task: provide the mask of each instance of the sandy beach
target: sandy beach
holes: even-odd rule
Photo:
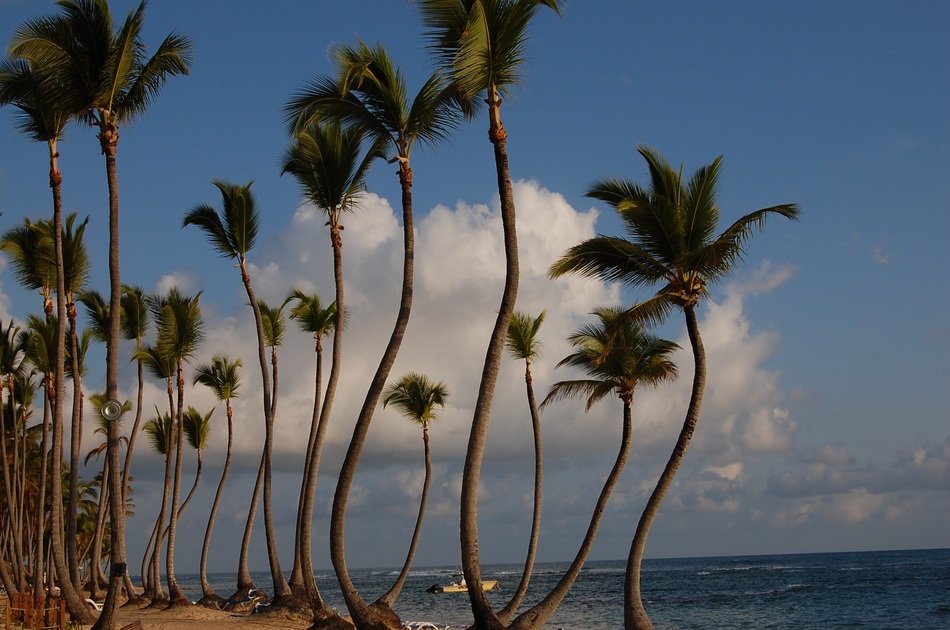
[[[309,628],[310,620],[300,616],[288,613],[272,612],[265,614],[240,614],[194,606],[175,609],[120,607],[116,612],[115,620],[118,629],[137,621],[141,622],[145,630],[193,630],[197,628],[231,628],[236,630],[242,628],[255,629],[282,628],[295,630]],[[91,626],[82,626],[88,630]]]

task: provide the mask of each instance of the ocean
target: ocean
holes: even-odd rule
[[[882,629],[912,628],[916,630],[950,628],[950,549],[929,550],[767,555],[645,560],[642,578],[646,606],[657,629],[753,628],[793,629],[859,628]],[[625,561],[590,561],[547,628],[579,630],[604,630],[621,628]],[[426,588],[454,580],[457,567],[417,568],[411,574],[395,608],[404,621],[427,620],[463,629],[471,623],[471,612],[466,594],[430,594]],[[497,610],[505,603],[519,581],[520,568],[513,565],[489,565],[482,568],[483,579],[498,579],[501,588],[489,594]],[[364,598],[371,600],[389,588],[397,570],[352,570],[352,577]],[[561,577],[567,563],[545,563],[537,565],[527,603],[536,601]],[[332,572],[319,573],[317,581],[326,600],[345,614],[345,608]],[[235,574],[216,574],[209,577],[220,595],[227,596],[234,590]],[[179,576],[179,582],[194,600],[200,597],[197,576]],[[269,573],[254,573],[255,584],[266,592],[270,583]]]

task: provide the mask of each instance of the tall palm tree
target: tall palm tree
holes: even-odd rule
[[[413,289],[414,243],[411,153],[417,143],[434,144],[444,140],[459,120],[456,96],[439,71],[430,76],[410,101],[403,75],[382,46],[370,47],[360,41],[356,46],[338,46],[331,51],[339,75],[335,78],[324,77],[313,81],[284,108],[295,131],[299,132],[318,121],[333,121],[356,127],[372,137],[379,148],[393,154],[387,161],[397,163],[403,214],[404,249],[403,281],[399,308],[391,337],[367,392],[339,477],[331,520],[331,557],[348,607],[355,618],[365,623],[366,605],[352,583],[346,565],[344,550],[344,522],[348,494],[379,398],[391,371],[409,320]]]
[[[392,587],[379,598],[380,603],[391,607],[401,591],[410,571],[420,536],[431,479],[431,462],[429,440],[429,424],[438,419],[438,408],[444,408],[448,395],[448,389],[444,383],[431,381],[425,375],[417,373],[409,373],[388,387],[383,394],[383,407],[392,405],[411,421],[421,425],[423,435],[425,474],[423,488],[417,517],[406,559],[402,568]]]
[[[18,524],[23,515],[17,510],[12,508],[17,505],[15,499],[16,469],[9,459],[16,453],[17,435],[17,426],[14,413],[7,413],[3,403],[3,393],[6,389],[9,393],[7,399],[11,411],[15,408],[14,404],[16,395],[16,378],[26,370],[25,360],[30,338],[11,320],[6,328],[0,327],[0,465],[2,465],[3,497],[6,505],[12,507],[9,511],[9,526],[14,532],[23,530]],[[4,566],[2,576],[3,585],[8,592],[19,591],[20,584],[16,584],[8,575]],[[45,519],[37,515],[36,529],[42,539],[45,533]],[[42,467],[41,474],[40,492],[44,492],[46,484],[46,468]],[[47,420],[44,412],[43,454],[46,455]],[[42,571],[43,563],[43,553],[38,553],[37,571]],[[12,436],[7,433],[7,418],[11,419],[10,426]],[[40,590],[34,574],[34,591]],[[13,447],[13,454],[9,453],[8,440]],[[16,554],[16,544],[13,552]],[[14,537],[15,544],[18,538]]]
[[[361,155],[365,133],[358,127],[343,129],[339,123],[312,123],[295,133],[292,143],[284,155],[282,172],[292,174],[298,181],[307,200],[327,214],[333,260],[336,313],[330,372],[320,414],[321,424],[329,421],[342,363],[345,303],[343,264],[342,216],[355,209],[360,195],[365,189],[365,177],[372,161],[382,155],[379,143],[374,143]],[[313,588],[308,589],[315,623],[334,623],[337,616],[333,610],[324,603],[314,581]],[[314,455],[319,458],[317,449],[322,445],[314,444]],[[331,544],[333,539],[331,514]]]
[[[524,600],[532,575],[540,532],[542,497],[543,460],[540,415],[534,393],[531,363],[540,356],[541,345],[538,334],[546,315],[544,310],[535,319],[523,312],[517,311],[513,314],[508,330],[506,340],[506,348],[513,357],[525,362],[525,379],[527,400],[531,419],[535,454],[535,462],[532,523],[525,563],[518,586],[507,604],[498,614],[498,619],[506,625]]]
[[[195,368],[194,384],[201,384],[209,388],[217,399],[225,403],[227,426],[227,443],[226,456],[222,472],[211,507],[203,542],[199,568],[199,577],[202,590],[202,597],[198,604],[220,607],[225,600],[216,594],[207,577],[207,562],[212,533],[224,486],[227,480],[232,460],[233,428],[233,410],[231,401],[238,396],[240,384],[239,371],[242,361],[222,355],[214,355],[210,364],[201,364]]]
[[[163,537],[163,529],[168,499],[171,491],[172,477],[171,444],[167,443],[160,449],[156,447],[153,449],[164,457],[164,466],[163,496],[150,541],[143,556],[143,567],[142,574],[145,591],[144,595],[156,605],[166,602],[160,579],[159,560]],[[154,376],[164,381],[168,403],[168,410],[164,415],[174,419],[176,414],[173,379],[176,373],[176,367],[173,358],[163,353],[154,345],[147,345],[133,355],[138,362]],[[173,431],[169,430],[160,435],[170,439]],[[156,406],[156,416],[160,419],[164,416]],[[146,431],[154,441],[155,431]],[[149,555],[149,546],[152,550]]]
[[[292,589],[301,585],[306,593],[312,609],[319,610],[326,608],[319,593],[313,572],[312,553],[312,525],[317,481],[323,444],[328,424],[321,416],[321,407],[323,375],[323,338],[334,331],[337,318],[336,303],[324,307],[318,294],[309,295],[295,288],[289,297],[296,302],[290,313],[290,319],[295,320],[302,331],[312,334],[314,338],[316,359],[313,409],[298,506],[297,521],[295,536],[295,561],[290,583]]]
[[[144,23],[145,1],[129,14],[120,28],[114,31],[108,0],[59,0],[60,14],[27,22],[16,30],[9,49],[12,56],[54,68],[70,110],[81,114],[84,120],[97,129],[101,151],[105,157],[109,198],[109,234],[110,312],[120,312],[121,288],[119,261],[119,203],[116,159],[120,126],[144,113],[168,77],[188,73],[191,47],[188,39],[176,34],[169,34],[150,58],[146,53],[141,34]],[[112,499],[110,509],[113,526],[112,567],[109,591],[95,629],[110,628],[125,568],[124,508],[119,475],[119,434],[114,426],[109,435],[109,450]],[[106,393],[110,400],[117,399],[118,385],[120,323],[118,317],[111,320],[107,357]]]
[[[183,226],[194,225],[204,231],[214,248],[224,257],[237,260],[242,279],[254,317],[258,344],[258,354],[261,373],[265,437],[262,457],[264,461],[264,483],[266,488],[271,470],[274,419],[271,381],[266,354],[266,336],[259,302],[255,294],[247,266],[246,256],[254,246],[259,229],[260,217],[251,188],[251,182],[243,186],[217,180],[212,183],[217,187],[222,197],[222,212],[207,204],[197,206],[187,213],[183,220]],[[286,597],[291,593],[285,579],[280,571],[279,560],[276,554],[276,536],[265,520],[265,534],[274,589],[275,601]],[[253,587],[246,566],[238,571],[238,592],[246,591]],[[256,505],[252,499],[252,508],[249,512],[248,523],[245,529],[247,538]],[[270,509],[265,504],[265,513]]]
[[[488,108],[490,141],[493,145],[504,238],[506,265],[506,280],[492,333],[489,341],[473,417],[465,461],[461,495],[460,535],[462,566],[477,627],[495,627],[499,624],[481,587],[479,548],[477,526],[477,498],[481,467],[491,416],[491,408],[506,335],[516,302],[519,279],[519,263],[515,209],[507,148],[507,133],[500,116],[502,99],[518,81],[518,73],[524,59],[528,25],[542,6],[559,13],[562,2],[558,0],[419,0],[429,46],[439,63],[448,71],[462,99],[473,104],[482,97]]]
[[[632,181],[617,179],[603,179],[592,186],[586,195],[605,202],[616,210],[624,224],[629,240],[621,237],[598,236],[573,246],[551,268],[552,277],[573,273],[610,280],[619,280],[636,287],[661,286],[655,296],[630,310],[630,317],[660,319],[674,309],[682,309],[693,354],[694,376],[684,424],[670,457],[641,515],[628,559],[628,570],[625,585],[625,626],[629,628],[653,628],[642,602],[640,587],[640,568],[647,537],[660,506],[684,457],[700,416],[706,377],[706,359],[697,319],[697,308],[708,294],[708,286],[723,279],[742,258],[746,241],[774,214],[791,219],[798,218],[798,207],[793,204],[781,204],[757,210],[743,216],[718,235],[719,210],[715,199],[722,157],[701,168],[684,181],[681,168],[675,169],[653,149],[639,146],[638,151],[647,163],[650,175],[649,187],[645,188]]]
[[[566,398],[586,398],[586,410],[603,398],[614,393],[621,399],[623,410],[622,434],[618,456],[601,490],[585,536],[571,565],[559,581],[540,602],[517,617],[510,627],[521,629],[542,627],[553,614],[576,580],[589,554],[611,493],[623,470],[632,444],[632,407],[637,385],[655,386],[675,379],[678,371],[670,358],[678,346],[674,343],[647,333],[639,324],[624,317],[623,309],[616,307],[595,309],[596,321],[581,328],[568,339],[575,350],[558,363],[558,367],[568,366],[584,370],[589,378],[557,382],[552,386],[541,406]]]
[[[203,337],[200,303],[200,293],[194,296],[185,296],[176,288],[171,288],[166,296],[154,296],[149,299],[150,310],[157,329],[157,349],[162,356],[174,361],[175,365],[177,398],[175,410],[176,443],[175,454],[175,469],[169,518],[166,558],[166,574],[170,606],[182,606],[190,603],[178,584],[174,568],[181,481],[184,434],[184,363],[194,355]]]

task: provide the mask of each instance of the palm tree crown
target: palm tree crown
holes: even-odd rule
[[[423,374],[415,373],[409,373],[388,387],[383,394],[383,407],[393,405],[405,416],[425,427],[438,418],[438,408],[444,407],[448,394],[448,389],[443,382],[435,383]]]
[[[648,164],[651,182],[647,189],[634,182],[618,179],[602,179],[591,187],[586,196],[601,200],[613,206],[624,223],[629,240],[622,237],[598,236],[574,246],[551,267],[551,275],[556,277],[571,272],[639,286],[661,285],[657,298],[641,305],[642,311],[662,318],[671,306],[694,306],[707,296],[707,287],[727,274],[743,254],[743,247],[755,229],[761,229],[770,213],[793,219],[799,217],[796,204],[782,204],[761,209],[743,216],[719,235],[715,234],[719,218],[719,209],[715,200],[722,157],[696,171],[687,181],[683,180],[682,169],[676,170],[652,149],[640,146],[638,150]]]

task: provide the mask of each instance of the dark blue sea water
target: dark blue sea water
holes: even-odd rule
[[[650,560],[644,562],[642,582],[648,610],[658,629],[752,628],[799,629],[850,628],[893,629],[950,629],[950,549],[928,550],[745,556]],[[590,562],[548,627],[581,630],[602,630],[622,628],[622,596],[625,562]],[[464,629],[471,621],[471,612],[466,594],[429,594],[425,589],[432,584],[451,581],[457,568],[423,568],[413,571],[395,607],[404,620],[430,620]],[[483,567],[483,579],[499,579],[501,589],[489,595],[499,609],[517,585],[520,567],[498,565]],[[389,588],[397,571],[391,570],[353,571],[354,580],[366,600],[374,598]],[[528,602],[537,601],[560,577],[567,564],[551,563],[537,566]],[[332,605],[346,612],[332,573],[318,575],[321,592]],[[235,575],[217,574],[212,579],[220,595],[228,596],[234,588]],[[200,596],[196,576],[179,576],[180,582],[196,600]],[[253,575],[257,585],[266,591],[271,578],[266,573]]]

